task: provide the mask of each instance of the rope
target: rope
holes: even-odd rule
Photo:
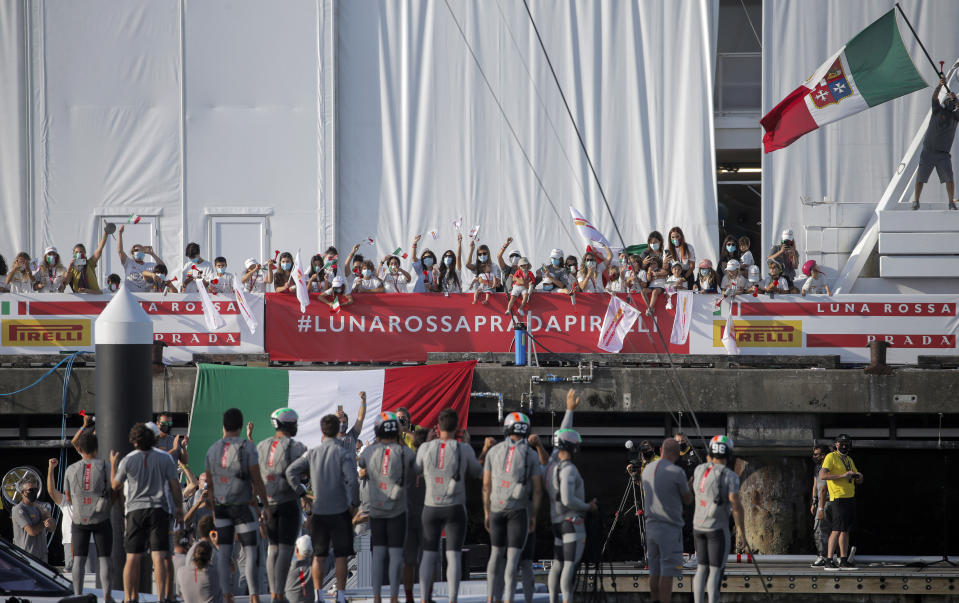
[[[21,393],[30,389],[37,385],[52,374],[52,373],[64,363],[69,361],[71,368],[74,359],[80,352],[76,352],[65,357],[36,381],[33,383],[23,388],[13,392],[7,393],[0,393],[0,396],[12,396]],[[69,368],[66,374],[69,375]]]

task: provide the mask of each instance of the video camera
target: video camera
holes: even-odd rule
[[[636,457],[630,459],[629,463],[631,467],[630,473],[634,475],[640,471],[640,469],[653,460],[656,455],[656,451],[649,442],[644,440],[639,446]],[[634,451],[635,446],[631,439],[625,443],[625,447],[631,452]]]

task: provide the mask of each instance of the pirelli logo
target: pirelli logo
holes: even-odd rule
[[[63,347],[74,348],[91,346],[91,319],[10,319],[2,321],[2,345],[16,347]]]
[[[802,321],[758,320],[734,321],[734,326],[737,343],[740,347],[803,347],[802,326]],[[726,321],[713,320],[713,347],[723,347],[722,339],[725,329]]]

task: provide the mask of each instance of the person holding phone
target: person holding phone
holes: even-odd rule
[[[831,530],[828,541],[827,556],[824,567],[825,571],[857,570],[855,563],[849,560],[850,542],[850,535],[856,524],[856,507],[855,498],[856,486],[861,485],[863,481],[863,474],[859,472],[853,460],[849,455],[852,445],[850,438],[845,434],[841,434],[836,437],[834,444],[834,451],[829,453],[823,462],[819,477],[826,481],[830,503],[826,510],[825,515]],[[838,545],[840,552],[840,561],[837,565],[832,558]]]
[[[794,234],[791,229],[784,229],[781,234],[781,240],[780,244],[771,246],[767,258],[767,262],[771,260],[777,260],[783,267],[783,274],[786,278],[789,288],[793,288],[793,281],[796,275],[796,272],[800,265],[798,252],[796,248]]]

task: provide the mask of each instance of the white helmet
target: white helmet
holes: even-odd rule
[[[753,264],[749,266],[748,271],[748,281],[751,283],[758,283],[760,280],[760,269],[758,265]]]

